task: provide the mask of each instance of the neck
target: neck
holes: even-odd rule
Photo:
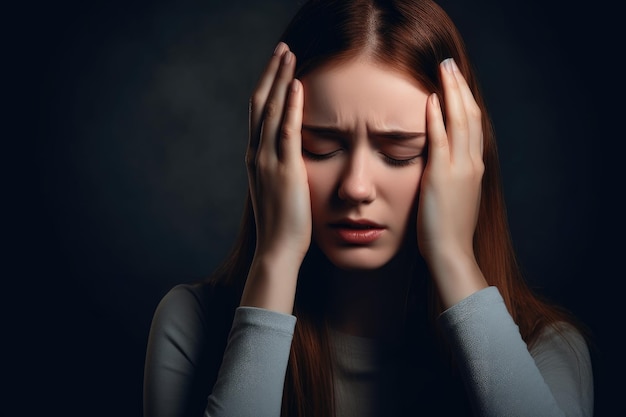
[[[348,271],[335,269],[330,283],[329,318],[330,325],[337,331],[357,336],[379,339],[394,339],[398,337],[403,328],[405,313],[405,307],[410,270],[407,263],[400,258],[396,258],[382,268],[375,270]]]

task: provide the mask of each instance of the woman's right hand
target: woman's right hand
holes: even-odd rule
[[[311,238],[311,209],[307,175],[301,152],[301,135],[303,104],[303,90],[301,82],[294,78],[296,58],[285,43],[279,43],[262,75],[250,100],[249,117],[249,141],[246,157],[249,184],[256,225],[256,249],[240,305],[261,307],[291,314],[299,269],[310,244]]]

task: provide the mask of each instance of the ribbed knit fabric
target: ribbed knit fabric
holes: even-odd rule
[[[489,287],[474,294],[444,312],[438,319],[458,360],[476,415],[490,417],[522,417],[591,416],[593,411],[593,382],[591,362],[586,343],[573,327],[562,326],[559,330],[546,329],[530,352],[525,345],[496,287]],[[252,307],[238,307],[236,311],[215,386],[207,388],[205,417],[279,417],[285,374],[296,318],[292,316]],[[144,397],[145,417],[187,417],[189,391],[195,391],[194,384],[207,378],[202,373],[204,346],[215,338],[215,331],[207,324],[205,300],[198,294],[198,289],[188,285],[179,285],[170,291],[159,304],[153,320],[146,358]],[[381,362],[385,357],[368,339],[331,333],[336,365],[337,417],[364,416],[377,409],[377,393],[381,386],[394,383],[388,370],[399,365],[392,356]]]

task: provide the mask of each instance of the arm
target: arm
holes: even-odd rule
[[[214,390],[209,397],[208,404],[205,414],[206,417],[229,416],[248,416],[255,417],[280,415],[283,387],[296,318],[290,315],[253,307],[239,307],[236,311],[232,329]]]
[[[446,59],[440,67],[446,122],[436,94],[432,94],[427,106],[427,122],[429,138],[428,161],[422,177],[418,215],[418,247],[428,266],[444,307],[448,309],[440,319],[456,354],[459,366],[465,377],[464,381],[477,415],[490,417],[515,416],[539,417],[544,416],[591,415],[591,373],[586,346],[576,337],[562,338],[559,334],[540,340],[534,352],[529,352],[497,289],[489,286],[475,258],[473,242],[481,200],[482,177],[484,172],[482,118],[481,112],[464,77],[452,59]],[[571,331],[564,334],[577,335]]]
[[[284,43],[279,43],[268,63],[250,99],[249,140],[246,157],[250,194],[255,219],[256,233],[255,253],[249,270],[239,307],[236,311],[217,378],[212,390],[205,412],[205,416],[279,416],[284,380],[295,323],[292,313],[299,269],[310,244],[311,236],[310,200],[306,171],[301,153],[301,136],[303,93],[300,81],[294,78],[295,56]],[[152,326],[146,361],[145,392],[145,417],[186,416],[190,396],[196,391],[194,384],[200,369],[198,358],[215,342],[211,340],[204,344],[203,340],[214,336],[202,319],[202,304],[174,290],[161,303],[157,309]]]
[[[439,321],[455,353],[476,414],[480,416],[591,416],[593,412],[593,382],[590,357],[585,341],[575,329],[569,326],[563,326],[561,334],[550,328],[545,330],[533,348],[529,352],[496,287],[489,287],[468,297],[447,310],[439,317]]]
[[[240,302],[241,306],[259,307],[291,315],[293,309],[299,269],[310,245],[312,228],[310,195],[307,174],[301,152],[301,136],[304,98],[301,82],[294,78],[296,57],[282,41],[277,47],[258,83],[250,100],[249,117],[249,141],[246,157],[250,195],[254,213],[256,232],[255,252]]]
[[[203,408],[205,416],[279,416],[280,412],[284,379],[296,318],[293,316],[251,307],[241,307],[236,310],[232,326],[215,385],[209,395],[200,382],[207,375],[198,375],[206,370],[202,366],[207,350],[212,350],[210,344],[220,344],[219,331],[206,325],[202,303],[188,286],[178,285],[165,296],[156,309],[149,336],[144,375],[144,417],[165,417],[200,416]]]

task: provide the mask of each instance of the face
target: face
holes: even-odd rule
[[[408,231],[415,223],[415,203],[426,155],[426,105],[428,94],[417,81],[402,73],[365,60],[357,60],[346,63],[321,67],[302,78],[305,96],[302,135],[303,156],[306,165],[311,196],[313,228],[313,239],[333,264],[342,269],[352,270],[380,268],[390,261],[403,245]]]

